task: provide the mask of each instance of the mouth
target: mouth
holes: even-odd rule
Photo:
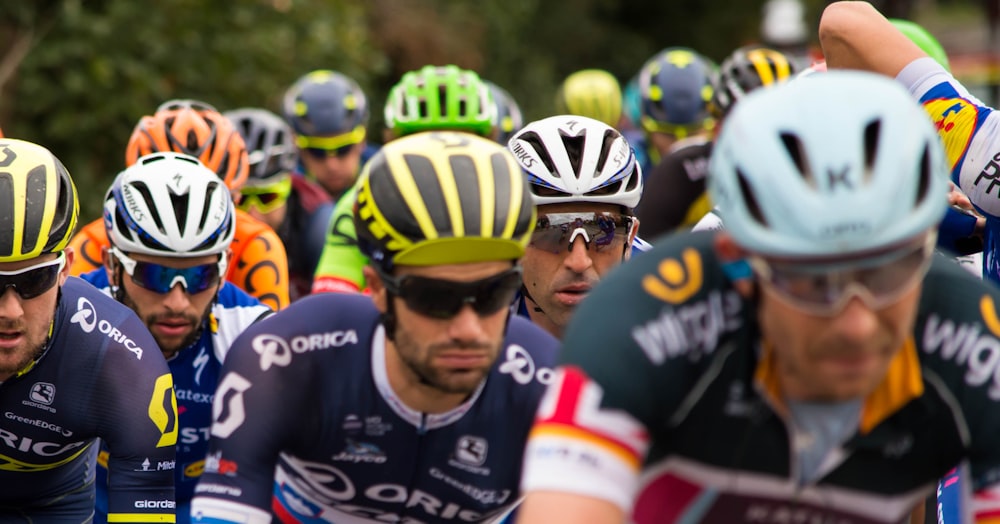
[[[574,284],[572,285],[562,287],[556,290],[555,297],[561,304],[568,306],[575,306],[585,298],[592,288],[592,286],[588,284]]]
[[[164,336],[170,337],[185,336],[192,328],[190,322],[182,319],[167,319],[157,321],[151,326],[151,330],[154,330]]]
[[[445,367],[455,369],[472,369],[484,367],[488,367],[490,363],[488,354],[484,352],[476,350],[467,350],[463,351],[450,351],[439,354],[434,358]]]
[[[9,349],[18,346],[24,338],[24,333],[16,330],[5,330],[0,332],[0,349]]]

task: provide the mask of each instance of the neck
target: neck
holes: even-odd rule
[[[555,324],[537,305],[534,301],[529,298],[525,297],[525,304],[529,318],[532,322],[552,335],[557,339],[561,340],[564,332],[564,326]]]
[[[456,408],[468,399],[469,395],[465,393],[448,393],[432,386],[423,381],[421,377],[402,361],[398,354],[394,343],[386,338],[385,345],[385,356],[387,376],[391,388],[403,404],[412,409],[423,413],[432,414],[444,413]]]

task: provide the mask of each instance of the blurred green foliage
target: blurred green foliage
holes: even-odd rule
[[[588,67],[606,68],[626,83],[652,54],[666,46],[690,46],[717,60],[756,37],[762,0],[673,0],[669,2],[597,0],[241,0],[226,2],[195,0],[160,0],[154,3],[129,0],[34,0],[30,2],[4,2],[0,9],[0,124],[7,136],[27,139],[48,146],[68,167],[81,190],[83,220],[99,217],[100,199],[115,174],[123,167],[124,148],[136,120],[172,98],[198,98],[223,110],[254,105],[278,111],[283,90],[306,71],[330,67],[355,78],[369,94],[373,126],[380,126],[385,91],[406,71],[427,64],[454,63],[474,70],[511,91],[530,120],[551,114],[555,87],[569,72]]]

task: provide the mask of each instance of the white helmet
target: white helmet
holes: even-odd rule
[[[221,179],[195,157],[171,152],[162,152],[142,156],[134,164],[119,174],[106,195],[104,209],[104,221],[111,245],[125,252],[170,257],[192,257],[224,253],[229,247],[235,231],[234,205],[229,190]]]
[[[536,205],[569,202],[586,202],[615,204],[633,209],[639,202],[642,191],[642,179],[641,170],[631,147],[618,130],[602,122],[588,117],[572,115],[559,115],[529,123],[511,138],[508,147],[528,177]]]

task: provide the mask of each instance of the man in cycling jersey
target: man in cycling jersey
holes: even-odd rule
[[[709,194],[727,216],[726,232],[677,234],[607,278],[578,309],[566,333],[555,378],[541,406],[527,448],[521,522],[824,522],[899,523],[933,491],[936,481],[963,460],[968,460],[979,523],[1000,510],[1000,449],[995,445],[1000,426],[1000,358],[1000,292],[933,252],[936,228],[947,207],[947,174],[941,142],[925,113],[897,83],[872,73],[836,71],[750,93],[729,114],[712,153]],[[748,262],[751,272],[732,271],[738,261]]]
[[[973,241],[973,251],[979,247],[978,236],[982,237],[983,264],[982,275],[987,279],[1000,283],[1000,258],[998,254],[1000,199],[996,190],[996,176],[1000,171],[1000,149],[996,131],[996,122],[1000,115],[974,97],[948,73],[943,54],[927,41],[927,37],[887,20],[867,2],[836,2],[827,7],[820,23],[820,38],[829,67],[867,70],[893,77],[907,88],[924,106],[945,145],[946,156],[952,180],[985,218],[985,225],[979,233],[975,217],[951,214],[949,224],[963,228],[964,232],[956,233],[954,229],[942,230],[950,236]],[[952,243],[949,247],[960,254],[970,252],[961,245]]]
[[[174,473],[176,488],[176,523],[188,523],[194,487],[203,469],[211,417],[211,400],[215,391],[222,362],[234,338],[271,309],[222,278],[230,260],[235,216],[230,194],[222,180],[193,157],[176,153],[155,153],[141,157],[118,176],[106,196],[104,208],[105,223],[111,246],[105,253],[103,267],[82,277],[133,310],[146,325],[169,364],[177,399],[179,436]],[[107,453],[106,442],[98,458],[97,522],[108,522]]]
[[[436,130],[462,131],[493,139],[498,135],[496,106],[493,101],[490,86],[473,71],[462,69],[454,65],[440,66],[430,65],[403,75],[398,83],[389,92],[385,108],[386,141],[420,132]],[[348,292],[367,291],[367,284],[362,271],[368,261],[357,245],[357,238],[354,230],[352,212],[358,189],[357,184],[337,202],[330,221],[328,236],[314,276],[313,292]]]
[[[351,293],[326,293],[308,297],[248,329],[235,343],[226,360],[214,405],[215,416],[205,474],[195,490],[193,521],[270,523],[272,516],[287,522],[484,522],[501,515],[519,500],[518,486],[524,442],[556,353],[556,340],[527,320],[510,314],[509,305],[521,282],[518,263],[535,223],[535,210],[523,174],[503,146],[467,133],[430,132],[404,137],[384,146],[364,168],[354,217],[359,243],[372,263],[364,269],[372,297]]]
[[[310,293],[314,274],[326,239],[327,228],[334,205],[325,190],[316,183],[295,173],[297,157],[293,133],[284,120],[267,110],[255,108],[244,108],[226,112],[225,116],[232,121],[247,145],[249,162],[249,176],[242,188],[238,208],[271,227],[278,235],[284,245],[288,259],[290,300],[294,301]]]
[[[164,103],[150,116],[142,117],[134,129],[126,150],[126,166],[133,165],[140,156],[157,152],[176,152],[196,157],[223,180],[234,197],[238,197],[240,189],[248,177],[248,157],[244,141],[228,119],[210,105],[194,100],[171,100]],[[242,211],[237,209],[235,235],[232,243],[233,263],[229,264],[226,278],[276,311],[289,304],[287,257],[283,244],[275,232],[265,224]],[[71,273],[77,276],[102,266],[102,252],[109,244],[102,218],[99,218],[81,228],[70,245],[83,254],[71,268]]]
[[[607,272],[630,258],[633,248],[644,250],[649,246],[635,236],[640,225],[633,212],[642,195],[643,185],[641,172],[631,147],[621,133],[605,123],[584,116],[560,115],[529,123],[511,139],[508,147],[528,177],[530,190],[538,209],[538,220],[524,258],[524,284],[517,310],[556,337],[561,337],[573,311]]]
[[[0,138],[0,155],[3,159],[0,200],[0,298],[0,409],[4,414],[0,430],[0,519],[4,523],[90,523],[94,513],[95,480],[93,466],[100,440],[109,444],[107,491],[109,515],[117,522],[172,522],[174,507],[173,469],[178,430],[176,402],[170,372],[152,337],[134,313],[68,273],[75,252],[66,247],[76,223],[78,210],[77,192],[67,170],[48,150],[29,142]]]

